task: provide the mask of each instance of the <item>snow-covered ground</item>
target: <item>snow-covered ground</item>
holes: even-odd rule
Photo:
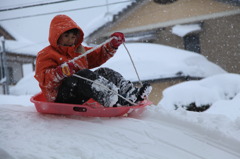
[[[240,158],[240,75],[227,73],[219,67],[208,61],[198,54],[159,45],[145,44],[126,44],[132,55],[141,77],[144,79],[173,76],[180,71],[185,75],[207,77],[203,80],[186,82],[167,88],[164,92],[164,98],[156,105],[148,106],[145,112],[140,116],[108,118],[91,118],[76,116],[64,116],[40,114],[36,112],[34,105],[30,101],[30,97],[40,91],[37,83],[33,77],[34,73],[30,73],[15,86],[11,88],[11,95],[0,95],[0,153],[1,159],[13,158],[18,159],[50,159],[54,158],[61,159],[111,159],[120,159],[124,158],[139,159],[157,159],[166,158],[177,159],[181,158],[192,159],[206,158],[210,159],[214,158],[223,159],[227,158],[236,159]],[[133,80],[137,79],[126,51],[122,46],[115,56],[104,65],[119,71],[127,78]],[[208,103],[212,105],[209,110],[201,113],[187,111],[182,108],[175,110],[174,104],[184,103],[195,102],[199,105]],[[158,50],[158,54],[152,50]],[[157,68],[152,70],[152,67]]]

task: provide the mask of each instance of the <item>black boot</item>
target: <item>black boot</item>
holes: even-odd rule
[[[138,101],[143,101],[143,100],[148,98],[148,97],[151,92],[152,88],[153,87],[149,85],[151,84],[146,83],[145,82],[141,88],[131,87],[129,87],[128,91],[123,94],[122,96],[129,100],[129,101],[133,102],[131,103],[129,102],[121,97],[120,96],[118,101],[116,105],[117,106],[121,105],[125,105],[132,106],[133,104],[132,103],[135,103],[140,102]]]
[[[152,90],[152,86],[148,83],[144,83],[142,87],[140,88],[138,92],[137,99],[135,102],[143,101],[143,100],[147,99]]]

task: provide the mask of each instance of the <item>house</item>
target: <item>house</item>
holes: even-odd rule
[[[127,42],[144,42],[161,44],[171,46],[177,48],[189,50],[203,55],[213,62],[217,64],[227,71],[234,73],[240,73],[240,43],[239,45],[240,37],[240,1],[238,0],[160,0],[155,0],[149,1],[139,0],[117,15],[115,17],[113,21],[103,26],[88,36],[87,43],[90,43],[96,39],[100,42],[104,40],[113,32],[119,31],[125,33]]]
[[[240,12],[239,1],[209,0],[156,0],[148,1],[141,0],[137,1],[117,15],[115,17],[113,21],[106,24],[88,36],[86,42],[90,44],[97,39],[99,43],[107,39],[111,33],[119,31],[125,33],[127,43],[128,42],[143,42],[161,44],[181,49],[192,51],[201,54],[214,63],[218,65],[228,72],[236,73],[240,73],[240,47],[239,43],[240,39]],[[201,78],[194,78],[190,76],[186,77],[180,74],[178,76],[165,78],[161,78],[153,80],[148,80],[153,87],[153,92],[149,98],[156,104],[162,97],[161,91],[170,86],[188,80],[197,80]]]
[[[17,41],[13,36],[2,27],[0,25],[0,37],[4,37],[1,41],[0,48],[1,46],[0,61],[0,82],[5,76],[6,71],[4,69],[4,64],[8,65],[7,66],[8,73],[9,77],[8,80],[8,84],[13,85],[15,84],[23,77],[24,73],[23,67],[26,63],[31,65],[33,70],[35,69],[35,61],[36,57],[36,53],[29,50],[25,52],[24,49],[19,49],[22,47],[29,45],[28,43],[22,42]],[[14,47],[9,47],[9,46],[13,46]],[[0,85],[2,84],[1,82]]]

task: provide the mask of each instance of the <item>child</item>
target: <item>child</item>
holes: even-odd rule
[[[82,45],[84,34],[81,28],[69,17],[65,15],[58,15],[51,20],[49,38],[50,45],[39,52],[36,61],[36,70],[35,77],[38,81],[41,89],[48,102],[70,103],[77,104],[82,104],[91,98],[103,105],[103,106],[110,107],[122,105],[133,105],[120,97],[115,92],[117,92],[124,97],[134,103],[144,100],[149,94],[151,90],[151,86],[149,84],[145,84],[140,88],[135,88],[131,82],[124,79],[119,73],[108,68],[100,68],[92,72],[90,69],[100,66],[113,56],[118,48],[125,40],[123,33],[117,32],[111,35],[112,39],[111,41],[103,45],[94,51],[79,59],[74,61],[69,61],[89,50],[93,48],[89,47],[86,47]],[[73,74],[92,80],[95,83],[73,76]],[[114,92],[105,89],[97,84],[96,83],[102,84]]]

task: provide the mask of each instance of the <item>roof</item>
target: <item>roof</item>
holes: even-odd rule
[[[108,36],[112,32],[118,31],[126,33],[130,33],[155,29],[162,28],[179,24],[183,24],[197,22],[209,19],[213,19],[215,18],[233,15],[240,14],[240,7],[228,3],[224,3],[214,0],[179,0],[170,4],[163,5],[158,4],[153,1],[141,1],[134,7],[128,9],[132,11],[125,12],[125,14],[119,15],[117,19],[113,22],[107,24],[99,30],[94,33],[96,33],[101,31],[106,33],[104,36]],[[98,35],[91,34],[90,36],[97,38]]]
[[[0,38],[2,36],[9,40],[15,40],[15,38],[1,26],[0,27]]]

